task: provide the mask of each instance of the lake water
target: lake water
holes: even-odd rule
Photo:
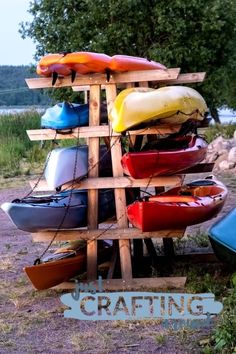
[[[32,106],[22,107],[16,106],[12,107],[8,106],[10,107],[0,107],[0,115],[13,114],[23,113],[28,111],[32,111],[33,110],[38,112],[41,113],[45,111],[47,107],[42,107]]]
[[[0,115],[8,114],[21,113],[29,111],[35,110],[40,113],[43,113],[46,109],[47,107],[28,106],[26,107],[4,107],[0,108]],[[233,111],[226,108],[222,109],[220,109],[219,112],[220,119],[223,124],[230,123],[236,123],[236,111]],[[212,119],[211,124],[214,124],[214,122]]]

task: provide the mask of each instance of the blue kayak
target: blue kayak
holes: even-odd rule
[[[43,116],[41,118],[41,128],[48,128],[57,130],[71,129],[77,127],[83,126],[87,126],[89,122],[89,104],[75,104],[73,103],[63,102],[59,103],[52,107],[47,109]]]
[[[218,259],[225,263],[227,263],[236,268],[236,208],[234,208],[225,216],[217,222],[210,228],[209,233],[209,238],[214,252]]]
[[[20,200],[15,200],[10,203],[6,202],[1,205],[2,210],[5,212],[18,229],[32,233],[40,231],[48,230],[67,229],[78,228],[87,226],[87,191],[83,190],[71,190],[52,195],[33,196]],[[110,189],[108,190],[99,190],[98,201],[99,201],[98,214],[98,220],[100,223],[115,215],[115,210],[114,191]]]

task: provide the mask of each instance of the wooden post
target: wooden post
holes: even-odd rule
[[[99,171],[99,137],[89,137],[88,140],[88,177],[98,177]],[[100,124],[100,85],[91,85],[90,89],[89,110],[89,126],[95,126]],[[88,229],[97,229],[98,225],[98,189],[92,189],[88,191]],[[87,275],[89,280],[94,280],[97,276],[97,240],[89,240],[87,243]]]
[[[132,270],[131,259],[130,246],[130,242],[127,238],[127,240],[119,240],[120,258],[122,279],[127,281],[132,279]],[[117,223],[119,228],[128,228],[128,222],[126,214],[126,200],[125,189],[122,188],[114,190],[115,196],[116,209]],[[121,164],[122,153],[122,149],[120,141],[117,137],[111,137],[111,142],[110,140],[111,148],[112,166],[113,172],[113,176],[116,177],[123,176],[123,170]],[[111,85],[107,85],[106,89],[106,93],[108,109],[108,114],[116,97],[116,84]]]
[[[149,83],[161,85],[202,82],[206,73],[199,73],[179,74],[180,68],[164,70],[155,70],[118,73],[113,73],[108,84],[106,75],[101,73],[78,76],[72,84],[70,77],[59,78],[53,88],[77,86],[79,90],[90,90],[89,97],[89,127],[81,127],[73,129],[71,133],[64,135],[58,133],[56,139],[73,139],[79,137],[88,138],[89,153],[88,158],[88,179],[82,181],[75,187],[81,189],[88,189],[88,229],[62,230],[58,232],[57,240],[72,240],[83,239],[88,241],[87,248],[87,280],[94,280],[97,275],[97,239],[111,239],[119,244],[119,254],[114,250],[108,278],[111,278],[115,269],[116,259],[120,254],[121,271],[122,279],[107,279],[104,283],[105,288],[112,290],[123,289],[123,290],[138,289],[142,287],[163,289],[168,287],[183,288],[186,281],[185,277],[149,278],[132,279],[130,240],[139,240],[135,253],[142,254],[140,247],[143,238],[156,266],[158,262],[158,257],[151,239],[155,237],[163,238],[166,256],[174,257],[172,237],[183,237],[185,230],[165,230],[143,233],[135,228],[129,228],[126,212],[126,201],[125,188],[139,188],[147,185],[147,180],[135,180],[129,177],[124,177],[120,161],[122,156],[122,150],[120,140],[120,134],[112,132],[111,126],[100,125],[100,101],[101,88],[106,90],[108,113],[113,105],[116,95],[116,87],[134,87],[136,83],[147,88]],[[110,232],[101,235],[101,230],[98,229],[98,190],[103,188],[114,188],[116,205],[117,225],[111,228]],[[99,144],[100,137],[105,138],[107,143],[111,148],[113,171],[113,177],[98,178]],[[165,125],[158,125],[142,129],[129,131],[133,145],[137,148],[142,145],[142,136],[153,134],[157,135],[175,133],[179,131],[180,125],[173,126]],[[181,184],[184,179],[180,176],[162,176],[149,179],[149,186],[156,187]],[[51,129],[27,131],[31,140],[53,140],[56,132]],[[51,78],[26,79],[29,88],[47,88],[52,87]],[[50,232],[33,233],[33,241],[38,242],[51,240],[54,233]],[[214,166],[209,164],[203,164],[187,170],[183,173],[210,172]],[[65,289],[74,288],[74,282],[65,285],[59,286]],[[45,188],[44,183],[40,184],[35,189]],[[40,189],[44,191],[49,189]]]

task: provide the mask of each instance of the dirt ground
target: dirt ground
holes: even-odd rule
[[[202,353],[199,344],[199,339],[208,334],[211,329],[207,328],[198,330],[176,330],[164,329],[160,321],[106,321],[102,322],[82,321],[64,318],[63,313],[65,307],[60,300],[61,290],[35,291],[31,285],[22,269],[25,265],[30,265],[45,247],[45,244],[33,243],[30,234],[17,230],[0,208],[0,280],[0,353],[98,353],[181,353]],[[27,184],[14,188],[7,188],[0,190],[0,204],[6,201],[11,201],[18,197],[23,197],[28,190]],[[226,183],[230,191],[227,203],[218,218],[228,212],[236,203],[236,179],[230,176],[222,178]],[[187,233],[191,234],[204,231],[216,220],[215,220],[188,229]]]

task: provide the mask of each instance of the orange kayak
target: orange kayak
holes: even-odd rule
[[[59,75],[63,76],[67,76],[71,74],[71,71],[69,67],[64,64],[60,63],[60,61],[63,57],[65,55],[61,54],[50,54],[45,56],[39,61],[39,62],[36,69],[37,74],[43,76],[51,76],[53,72],[55,72]]]
[[[78,255],[71,257],[54,261],[52,261],[31,266],[25,267],[24,270],[34,287],[38,290],[44,290],[55,286],[63,282],[68,280],[81,272],[85,271],[86,267],[86,252],[81,250]]]
[[[81,247],[78,251],[74,251],[72,246],[72,249],[61,249],[55,252],[48,261],[30,266],[23,268],[34,287],[38,290],[43,290],[48,289],[68,280],[72,278],[85,271],[86,271],[86,264],[87,258],[86,247]],[[110,259],[112,247],[108,246],[108,244],[103,243],[100,245],[99,243],[98,255],[98,259],[101,263]],[[64,258],[60,259],[61,255],[63,257]],[[63,256],[64,252],[65,256]]]
[[[92,73],[92,72],[99,73],[105,72],[109,68],[111,60],[111,57],[105,54],[100,53],[86,52],[73,52],[75,53],[70,53],[66,54],[63,58],[59,59],[61,64],[66,64],[69,68],[81,74]]]
[[[117,71],[121,72],[126,71],[131,71],[150,70],[163,70],[167,69],[165,66],[157,62],[149,60],[145,58],[136,57],[132,56],[120,55],[114,55],[111,59],[110,67],[109,67],[111,71]]]
[[[49,76],[55,74],[63,76],[68,76],[74,73],[83,74],[93,73],[118,72],[141,70],[151,70],[158,69],[163,70],[167,68],[163,65],[154,61],[150,61],[144,58],[122,55],[115,55],[112,57],[102,53],[86,52],[72,52],[74,53],[51,54],[44,56],[39,62],[36,70],[38,75]]]

